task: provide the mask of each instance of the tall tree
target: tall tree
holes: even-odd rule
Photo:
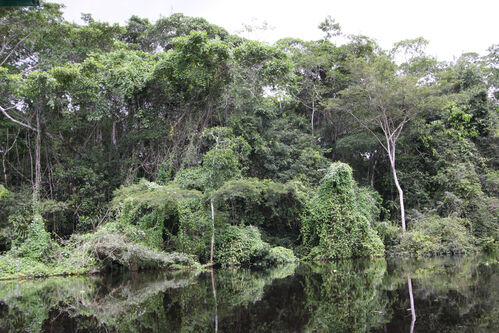
[[[352,74],[353,84],[341,92],[341,98],[330,101],[334,107],[339,107],[350,115],[377,140],[388,156],[393,180],[398,191],[402,229],[406,231],[404,193],[398,177],[396,164],[397,144],[405,125],[425,108],[428,102],[429,92],[429,86],[431,82],[427,68],[431,62],[420,55],[419,48],[421,40],[415,41],[406,41],[398,45],[406,54],[415,49],[416,55],[411,54],[401,65],[397,65],[394,60],[394,55],[382,55],[368,60],[361,58],[353,58],[350,62],[350,69]]]
[[[215,127],[204,130],[203,137],[212,142],[214,146],[203,156],[203,167],[206,171],[207,175],[207,190],[210,196],[210,204],[212,224],[212,233],[210,249],[210,265],[213,265],[214,248],[215,240],[215,216],[213,192],[222,186],[224,182],[241,174],[239,155],[247,155],[249,148],[247,144],[244,140],[235,140],[231,128],[221,127]],[[240,149],[240,154],[236,151]]]

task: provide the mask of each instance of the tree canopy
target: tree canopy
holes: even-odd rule
[[[267,255],[273,246],[287,246],[303,257],[326,258],[381,255],[391,246],[400,245],[399,229],[423,233],[430,237],[444,237],[428,225],[457,224],[452,230],[471,237],[477,246],[494,248],[499,240],[498,158],[499,154],[498,46],[491,46],[486,56],[467,52],[452,62],[442,62],[425,54],[426,41],[422,38],[397,42],[391,50],[383,50],[372,38],[347,34],[331,16],[318,26],[325,34],[323,39],[309,42],[290,37],[271,44],[236,36],[204,19],[175,14],[153,22],[133,15],[124,26],[97,21],[85,13],[82,24],[70,23],[63,19],[60,5],[45,2],[38,8],[0,8],[0,169],[0,251],[15,250],[41,228],[55,239],[69,239],[110,224],[114,239],[140,241],[140,230],[147,230],[160,251],[184,250],[206,263],[210,232],[225,239],[251,237]],[[169,202],[169,208],[141,201],[148,190],[159,195],[171,191],[186,195]],[[123,192],[142,208],[117,207],[111,202]],[[342,169],[349,186],[340,187],[335,175]],[[149,184],[139,191],[131,191],[139,184]],[[351,215],[341,216],[346,207],[353,210]],[[288,252],[278,249],[272,253],[283,256]],[[227,253],[220,253],[219,258],[234,258]],[[356,251],[352,242],[363,244]],[[411,233],[403,239],[414,240]]]

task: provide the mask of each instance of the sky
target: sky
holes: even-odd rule
[[[257,31],[247,37],[272,43],[281,38],[294,37],[306,40],[318,40],[324,35],[317,27],[329,15],[340,24],[344,33],[351,34],[362,34],[377,40],[381,47],[388,49],[397,41],[422,37],[430,41],[427,52],[441,60],[451,61],[465,52],[475,52],[484,55],[492,44],[499,44],[499,0],[410,0],[255,0],[249,1],[227,0],[51,0],[65,5],[64,15],[67,20],[80,23],[81,13],[91,13],[95,20],[124,24],[131,15],[146,17],[153,22],[160,18],[179,12],[187,16],[202,17],[210,22],[223,27],[232,33],[241,32],[243,24],[260,25],[265,21],[271,28],[264,31]]]

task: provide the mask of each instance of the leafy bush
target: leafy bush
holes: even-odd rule
[[[378,192],[370,188],[366,187],[356,188],[355,194],[356,194],[357,207],[368,220],[371,225],[375,225],[378,223],[382,208],[382,199]]]
[[[207,179],[208,176],[204,168],[200,166],[195,166],[183,169],[182,169],[177,172],[175,176],[175,182],[183,189],[204,191],[208,180]]]
[[[191,266],[194,264],[194,260],[185,254],[179,253],[166,253],[149,248],[139,243],[135,243],[128,241],[124,235],[107,233],[102,233],[92,238],[91,247],[91,253],[107,267],[111,268],[115,266],[123,267],[131,271],[147,269],[160,269],[169,268],[174,265]]]
[[[283,264],[297,261],[297,259],[294,255],[293,250],[289,249],[279,246],[270,249],[269,253],[267,257],[269,262],[271,262],[275,264]]]
[[[4,200],[0,200],[0,251],[6,251],[17,244],[21,244],[27,236],[29,226],[33,220],[32,197],[31,192],[31,188],[24,188],[17,191],[11,191],[8,196],[4,196]]]
[[[248,267],[253,266],[260,267],[264,267],[282,263],[291,262],[296,260],[291,250],[280,247],[273,248],[261,239],[261,235],[257,227],[253,226],[235,226],[227,225],[217,238],[217,242],[215,248],[215,261],[219,264],[226,266],[239,266]]]
[[[377,233],[385,246],[386,251],[390,251],[394,247],[399,244],[400,240],[400,236],[402,233],[402,228],[399,226],[394,224],[390,221],[383,221],[375,224],[375,228]]]
[[[116,191],[112,204],[117,214],[117,223],[109,226],[120,232],[127,234],[130,238],[143,244],[157,249],[172,250],[196,255],[200,258],[206,258],[209,246],[210,224],[205,210],[203,195],[199,191],[191,190],[183,190],[173,183],[167,186],[163,186],[143,180],[137,184],[126,187],[122,187]]]
[[[42,262],[30,258],[22,257],[18,257],[11,255],[4,255],[0,257],[0,279],[9,279],[27,277],[35,277],[48,276],[54,273],[54,268]]]
[[[14,247],[11,251],[15,256],[28,258],[46,263],[52,260],[53,254],[57,246],[57,244],[51,240],[50,234],[44,229],[44,222],[42,216],[35,213],[32,223],[29,225],[26,239],[20,244]]]
[[[481,239],[477,240],[478,244],[483,251],[488,254],[494,256],[499,256],[499,241],[491,237]]]
[[[431,256],[449,254],[464,254],[476,252],[475,241],[472,235],[466,227],[468,223],[465,219],[454,217],[449,217],[443,218],[436,216],[431,216],[415,223],[411,230],[401,235],[399,244],[394,248],[394,253],[398,255],[419,256]]]
[[[291,181],[284,184],[274,182],[270,180],[259,180],[255,178],[244,178],[227,181],[214,195],[215,203],[219,211],[227,218],[228,222],[235,224],[255,225],[262,229],[267,240],[274,244],[290,246],[296,244],[299,237],[302,213],[306,207],[306,188],[299,181]]]
[[[133,271],[147,269],[174,269],[192,267],[197,265],[193,258],[186,254],[175,252],[168,253],[148,247],[135,239],[133,233],[133,225],[120,232],[118,223],[110,223],[97,229],[96,233],[78,234],[74,235],[60,246],[46,238],[49,234],[40,230],[41,222],[33,223],[33,230],[25,242],[0,258],[0,279],[62,275],[82,274],[102,271],[106,269],[121,269]],[[140,229],[135,228],[136,233],[143,233]],[[32,235],[36,232],[38,237]]]
[[[337,161],[331,165],[321,182],[317,195],[311,201],[308,215],[303,218],[302,232],[304,245],[309,251],[309,259],[332,259],[356,257],[363,257],[380,256],[384,254],[384,246],[370,222],[373,218],[372,213],[373,208],[365,200],[359,201],[355,192],[355,182],[352,177],[352,169],[346,164]],[[362,196],[367,197],[366,192]],[[364,205],[359,206],[359,202]]]
[[[0,184],[0,200],[2,200],[8,198],[9,194],[9,192],[4,186]]]

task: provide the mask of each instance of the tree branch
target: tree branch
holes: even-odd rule
[[[387,151],[388,151],[388,149],[383,143],[376,133],[375,133],[363,122],[356,116],[355,115],[352,111],[348,110],[347,112],[362,126],[370,132],[375,138],[382,147]]]
[[[13,122],[19,125],[29,129],[33,131],[38,132],[38,130],[33,127],[29,125],[19,121],[11,117],[6,111],[9,108],[5,109],[1,106],[0,105],[0,110],[4,115],[7,118]]]
[[[13,53],[20,44],[30,36],[33,32],[33,31],[27,35],[16,43],[16,44],[6,57],[4,58],[0,64],[1,67],[8,59]]]
[[[11,108],[8,108],[6,109],[1,106],[0,107],[0,112],[2,112],[6,118],[7,118],[13,122],[21,126],[31,130],[35,132],[37,132],[39,131],[35,128],[29,125],[17,120],[12,117],[5,111]],[[46,131],[45,132],[45,133],[49,138],[54,139],[54,136],[50,133]]]

